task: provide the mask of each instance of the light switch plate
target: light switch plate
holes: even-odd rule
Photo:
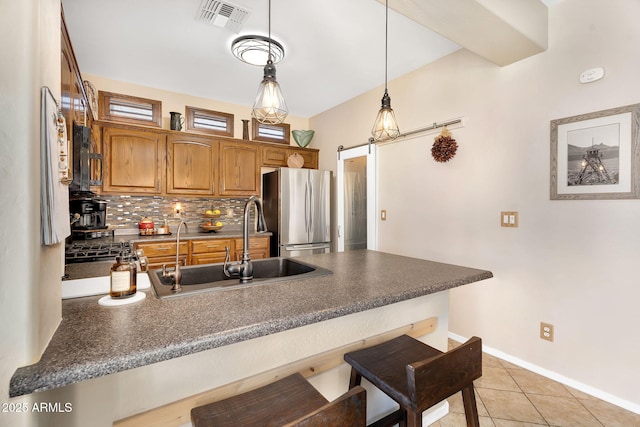
[[[502,212],[501,213],[501,226],[504,227],[518,227],[518,212],[512,211],[504,211]]]
[[[387,214],[386,210],[381,210],[381,213],[380,218],[382,221],[386,221],[386,218]]]

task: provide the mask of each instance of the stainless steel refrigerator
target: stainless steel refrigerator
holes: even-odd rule
[[[268,230],[274,234],[271,240],[271,256],[293,257],[301,255],[330,252],[331,237],[330,230],[330,190],[331,172],[309,169],[281,168],[263,175],[263,208]]]

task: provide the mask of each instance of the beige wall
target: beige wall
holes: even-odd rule
[[[378,223],[380,250],[493,270],[494,279],[452,290],[450,306],[450,331],[461,336],[481,335],[486,345],[585,385],[612,401],[640,413],[640,395],[632,379],[640,377],[640,342],[634,335],[640,320],[637,307],[640,296],[637,267],[640,237],[640,201],[551,201],[549,196],[550,120],[640,102],[638,91],[640,31],[636,17],[640,15],[640,3],[634,0],[567,0],[549,9],[549,50],[501,69],[464,50],[389,83],[389,93],[402,131],[409,131],[460,116],[467,120],[464,128],[451,131],[459,144],[458,154],[447,164],[433,162],[430,152],[434,133],[382,146],[379,151],[379,206],[387,211],[387,221]],[[381,87],[311,119],[311,127],[320,130],[315,147],[321,148],[320,167],[335,169],[335,148],[341,144],[348,146],[365,142],[380,101]],[[605,79],[587,85],[577,82],[580,72],[598,65],[606,69]],[[499,213],[506,210],[520,211],[520,228],[500,228]],[[537,338],[540,321],[555,324],[555,342],[550,343]]]
[[[449,164],[435,164],[429,155],[433,134],[380,147],[380,206],[388,212],[388,221],[379,224],[381,250],[491,269],[496,278],[451,291],[450,330],[462,336],[480,335],[487,345],[600,390],[638,410],[640,398],[631,379],[640,376],[640,345],[633,334],[638,323],[637,248],[640,237],[640,201],[549,201],[549,120],[639,102],[636,86],[640,68],[640,30],[634,19],[640,15],[640,4],[633,0],[567,0],[551,9],[549,51],[504,68],[497,67],[463,50],[388,84],[393,105],[403,130],[411,130],[454,117],[465,116],[466,126],[453,132],[461,148]],[[57,25],[59,3],[53,0],[7,2],[0,31],[5,41],[0,79],[0,181],[3,185],[0,194],[0,311],[0,402],[8,401],[9,379],[17,367],[35,361],[59,319],[59,287],[61,247],[41,248],[39,233],[39,128],[37,124],[40,85],[47,84],[59,95],[59,33]],[[290,117],[292,128],[312,128],[318,130],[311,147],[321,148],[320,168],[335,170],[335,150],[340,143],[348,146],[366,141],[382,95],[381,87],[309,120]],[[163,99],[165,115],[188,104],[226,111],[221,103],[179,96],[177,100]],[[580,72],[594,66],[605,66],[605,80],[581,86],[577,80]],[[520,211],[520,227],[512,230],[498,227],[500,210]],[[556,328],[556,341],[550,344],[537,338],[539,321],[552,322]],[[0,414],[0,424],[20,426],[36,425],[27,416]],[[87,76],[99,89],[119,91],[124,85],[107,83],[94,76]],[[235,107],[236,122],[250,115],[247,107]],[[146,90],[130,94],[145,97]],[[242,135],[237,123],[236,136]]]
[[[83,78],[92,82],[98,90],[103,91],[119,93],[162,101],[163,127],[169,130],[170,112],[175,111],[185,114],[185,106],[197,107],[217,111],[234,114],[234,138],[243,139],[242,119],[251,119],[251,107],[252,99],[248,100],[245,106],[218,101],[139,85],[110,79],[99,76],[83,73]],[[284,122],[291,124],[291,130],[298,129],[308,129],[309,121],[305,118],[289,115]],[[256,91],[260,78],[260,74],[256,74]],[[291,145],[296,145],[291,134],[290,141]]]
[[[40,246],[40,142],[40,87],[47,84],[59,100],[60,94],[60,3],[56,0],[31,0],[15,2],[5,2],[0,20],[0,37],[5,41],[2,52],[3,58],[0,68],[0,181],[0,272],[0,372],[0,403],[30,403],[32,396],[9,400],[8,394],[9,382],[16,368],[36,362],[60,321],[60,284],[62,272],[63,246],[45,247]],[[0,425],[23,426],[37,425],[36,421],[28,414],[1,412]]]

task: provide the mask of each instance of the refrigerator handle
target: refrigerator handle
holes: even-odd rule
[[[330,247],[330,243],[318,243],[314,244],[307,244],[289,245],[285,245],[284,248],[287,251],[297,251],[308,250],[325,249],[329,249]]]
[[[304,200],[305,206],[305,217],[304,215],[305,221],[305,231],[308,235],[309,227],[309,219],[308,221],[309,215],[309,209],[308,205],[309,197],[308,198],[309,186],[308,182],[309,181],[305,182],[305,202]]]
[[[310,207],[309,214],[309,232],[311,233],[313,229],[313,223],[314,209],[315,209],[314,205],[313,192],[313,183],[309,183],[309,203]]]

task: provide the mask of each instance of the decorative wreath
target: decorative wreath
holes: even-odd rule
[[[457,150],[458,146],[456,140],[452,138],[450,133],[445,127],[440,134],[434,139],[434,143],[431,150],[432,155],[435,161],[440,162],[446,162],[453,158]]]

